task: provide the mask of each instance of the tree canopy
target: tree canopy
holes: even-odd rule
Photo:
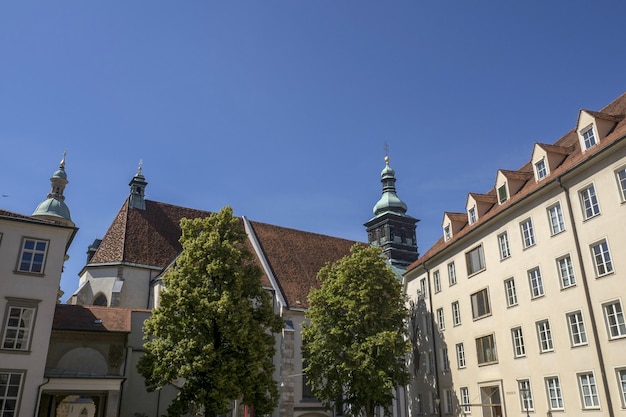
[[[230,409],[233,400],[240,400],[244,404],[254,407],[259,414],[271,413],[278,403],[278,389],[273,377],[274,338],[271,333],[281,331],[283,320],[274,313],[270,297],[260,284],[261,270],[253,263],[251,254],[246,248],[246,236],[239,219],[233,216],[230,206],[206,218],[181,220],[182,235],[180,239],[183,249],[174,266],[165,273],[163,279],[165,288],[160,295],[160,304],[144,323],[145,355],[139,360],[138,369],[145,378],[148,390],[157,390],[174,383],[178,388],[178,395],[168,408],[168,416],[179,416],[192,411],[201,412],[210,417],[225,413]]]
[[[356,244],[351,249],[351,254],[332,264],[328,264],[318,272],[321,288],[312,290],[309,295],[308,323],[303,330],[303,354],[306,360],[306,379],[315,397],[329,407],[341,398],[347,407],[347,414],[353,416],[373,416],[376,407],[381,406],[389,415],[394,395],[393,389],[407,384],[409,377],[405,362],[405,356],[409,350],[406,325],[408,314],[405,296],[400,283],[382,256],[380,249]]]

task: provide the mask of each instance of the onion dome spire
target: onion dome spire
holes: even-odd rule
[[[46,199],[37,207],[32,216],[63,223],[70,226],[75,226],[71,219],[69,209],[65,202],[64,190],[66,185],[68,184],[67,175],[65,171],[65,167],[66,151],[64,151],[62,159],[59,168],[55,171],[50,179],[51,183],[51,190]]]
[[[382,194],[381,198],[376,204],[373,209],[374,214],[377,216],[387,211],[390,211],[405,214],[407,210],[407,205],[397,196],[395,184],[396,180],[395,175],[395,171],[389,166],[389,156],[386,154],[385,159],[386,167],[381,171]]]
[[[145,189],[148,184],[145,180],[145,178],[142,172],[142,160],[139,161],[138,171],[129,183],[130,189],[129,203],[129,207],[144,210],[146,209],[145,198]]]

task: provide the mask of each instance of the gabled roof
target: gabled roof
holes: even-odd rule
[[[87,266],[98,264],[118,263],[133,264],[161,269],[169,266],[182,250],[179,240],[181,233],[179,224],[182,218],[200,218],[210,216],[210,212],[187,208],[154,201],[146,200],[146,210],[129,208],[127,200],[123,205]],[[328,262],[335,262],[349,253],[349,248],[356,242],[333,237],[250,221],[264,256],[271,270],[265,271],[262,277],[262,285],[269,287],[273,286],[268,274],[275,276],[277,284],[289,307],[296,308],[308,308],[307,296],[311,287],[318,287],[317,272]],[[263,269],[263,262],[255,256],[256,264]],[[256,254],[252,244],[249,240],[248,247],[251,253]]]
[[[132,310],[128,309],[108,307],[56,304],[52,328],[54,330],[92,332],[101,333],[105,332],[112,333],[130,333],[131,329],[131,314]]]

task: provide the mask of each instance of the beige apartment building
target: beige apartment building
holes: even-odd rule
[[[416,375],[410,389],[409,415],[466,415],[488,417],[535,416],[626,416],[626,323],[624,317],[626,297],[626,99],[625,93],[600,111],[582,110],[571,118],[576,127],[552,144],[529,144],[529,162],[517,170],[500,170],[494,174],[494,187],[483,194],[469,192],[464,213],[444,213],[441,239],[408,268],[403,280],[413,311],[411,326],[413,349],[409,364]]]

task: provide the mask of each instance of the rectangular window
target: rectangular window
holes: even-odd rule
[[[447,347],[443,347],[440,351],[441,359],[441,367],[444,372],[450,371],[450,367],[448,355],[448,351]]]
[[[452,286],[456,284],[457,282],[455,266],[455,262],[450,262],[447,266],[448,271],[449,285]]]
[[[615,172],[619,191],[622,202],[626,201],[626,167],[624,167]]]
[[[529,218],[520,223],[520,227],[522,235],[523,243],[523,247],[526,248],[533,246],[536,243],[533,229],[532,220]]]
[[[611,303],[605,304],[603,307],[608,330],[611,339],[618,338],[626,336],[626,324],[624,320],[624,316],[622,307],[620,301],[616,301]]]
[[[453,405],[453,393],[451,390],[447,389],[445,391],[444,389],[445,407],[445,411],[444,409],[445,414],[450,415],[452,415],[454,410]]]
[[[468,387],[461,387],[460,390],[460,403],[462,410],[463,414],[467,414],[471,412],[470,399],[469,391]]]
[[[531,291],[531,298],[536,298],[544,295],[544,290],[542,278],[540,269],[537,267],[528,271],[529,282]]]
[[[427,298],[428,296],[428,290],[425,277],[420,280],[420,292],[423,297]]]
[[[485,269],[485,265],[483,249],[482,245],[479,245],[471,250],[465,254],[466,260],[468,277],[476,273]]]
[[[461,369],[466,367],[466,361],[464,348],[464,344],[463,343],[459,343],[457,344],[456,345],[456,351],[458,369],[459,368]]]
[[[583,139],[585,150],[589,149],[590,148],[595,145],[596,145],[597,141],[594,134],[593,125],[591,125],[584,129],[581,133]]]
[[[501,260],[509,258],[511,255],[509,241],[507,232],[503,232],[502,234],[498,235],[498,243],[499,247],[500,257]]]
[[[584,219],[588,219],[600,214],[599,205],[594,186],[593,184],[580,191],[579,194],[583,211],[583,215]]]
[[[622,401],[622,407],[626,407],[626,369],[620,369],[616,371],[617,373],[618,384],[620,392],[620,396]]]
[[[517,305],[518,303],[515,284],[514,278],[510,278],[504,281],[506,297],[507,297],[507,307],[511,307]]]
[[[578,375],[579,385],[581,396],[583,408],[584,409],[600,408],[599,400],[594,374],[592,373],[584,373]]]
[[[452,309],[453,325],[456,326],[461,325],[461,316],[459,303],[460,302],[456,301],[452,303]]]
[[[468,210],[468,215],[469,223],[470,225],[475,223],[477,220],[476,210],[475,207],[473,207]]]
[[[438,270],[436,271],[434,271],[433,276],[434,285],[434,289],[435,293],[437,293],[441,292],[441,283],[440,274]]]
[[[481,337],[476,339],[476,344],[478,363],[479,365],[493,363],[497,361],[497,355],[496,351],[495,338],[493,334],[487,336]]]
[[[559,378],[555,376],[556,377],[549,377],[545,379],[548,399],[549,405],[550,410],[563,410],[563,399],[560,384]]]
[[[613,272],[613,267],[607,241],[606,240],[602,240],[590,246],[592,253],[597,277],[599,277]]]
[[[536,323],[538,337],[540,348],[541,353],[551,352],[554,349],[549,320],[543,320]]]
[[[575,285],[576,281],[573,268],[573,264],[570,255],[567,255],[563,257],[556,260],[557,264],[561,286],[563,288],[567,288]]]
[[[521,407],[522,411],[526,412],[534,410],[534,403],[530,384],[530,380],[526,379],[521,379],[523,380],[518,380],[518,387],[520,398]]]
[[[424,408],[423,404],[422,395],[421,393],[417,393],[417,399],[416,397],[417,405],[417,414],[419,415],[424,413]]]
[[[578,346],[587,344],[587,338],[581,310],[567,315],[567,319],[569,327],[572,346]]]
[[[535,163],[535,168],[537,179],[538,181],[546,177],[547,175],[547,171],[546,166],[545,159],[542,159]]]
[[[2,343],[2,349],[26,351],[30,349],[30,343],[36,309],[34,307],[20,306],[8,306],[4,328]]]
[[[471,295],[472,311],[474,319],[478,319],[486,316],[491,314],[490,307],[489,296],[486,288]]]
[[[548,208],[547,210],[551,228],[552,235],[555,235],[565,230],[565,227],[563,215],[560,203],[556,203]]]
[[[446,225],[444,228],[444,240],[447,241],[451,238],[451,234],[450,225]]]
[[[428,352],[428,359],[429,369],[429,373],[434,373],[435,369],[435,360],[433,352]]]
[[[445,330],[444,313],[443,308],[439,308],[438,310],[437,308],[437,318],[438,322],[439,330]]]
[[[507,200],[508,198],[508,193],[506,184],[504,184],[497,188],[498,198],[498,200],[500,204],[501,204]]]
[[[19,262],[18,271],[41,274],[43,273],[46,256],[48,241],[28,238],[24,238]]]
[[[23,373],[18,372],[0,371],[0,414],[4,417],[13,417],[17,416],[17,411],[19,399],[21,393]]]
[[[431,414],[439,414],[439,399],[437,393],[433,392],[432,391],[430,397],[431,409]]]
[[[511,330],[512,340],[513,343],[514,357],[519,358],[517,357],[522,357],[526,356],[525,347],[522,329],[521,327],[516,327]]]

